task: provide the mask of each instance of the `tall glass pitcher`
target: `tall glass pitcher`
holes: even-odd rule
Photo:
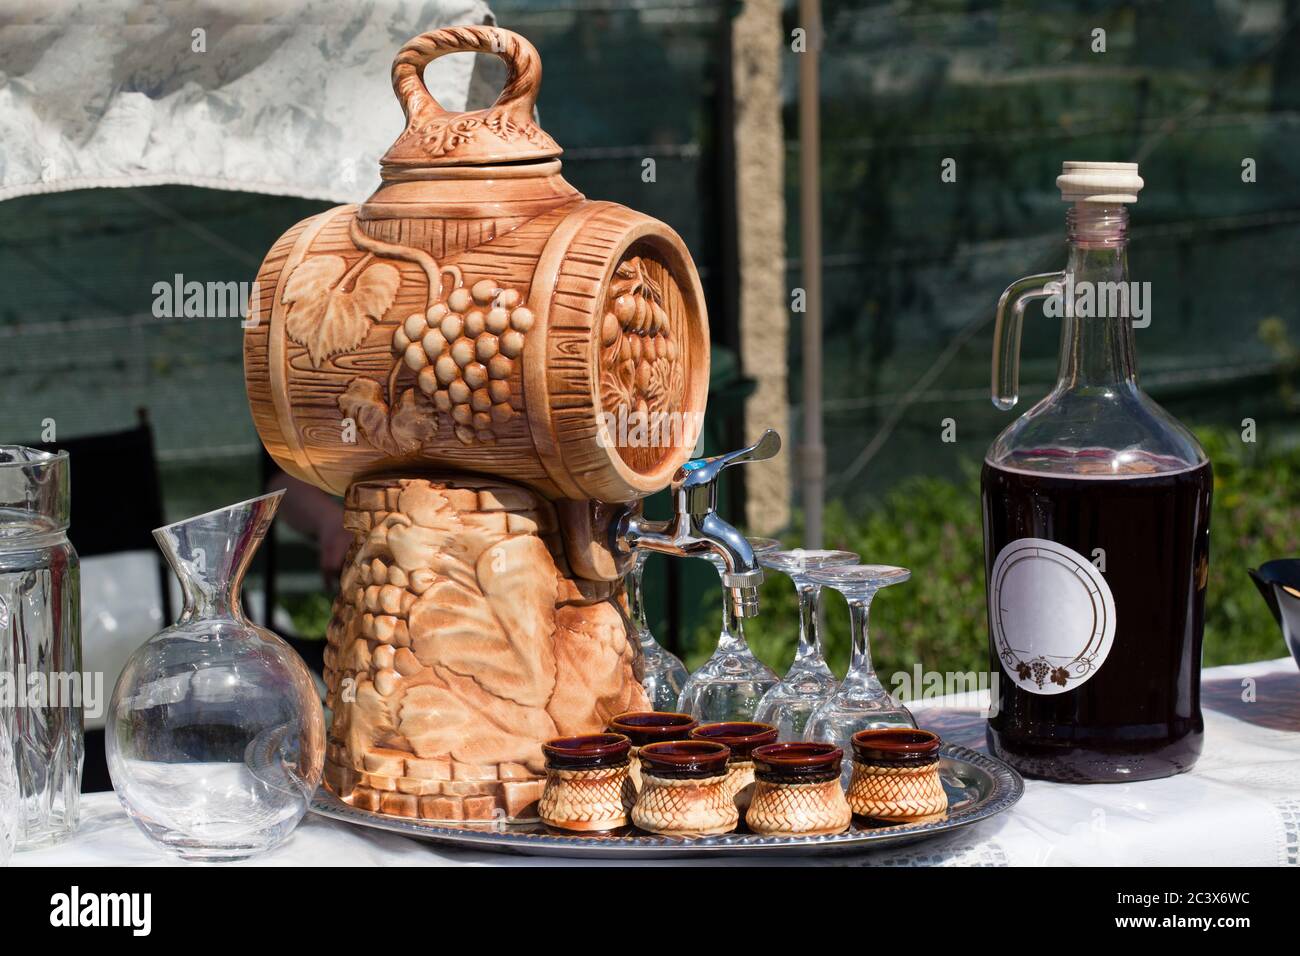
[[[1025,305],[1041,298],[1045,314],[1063,319],[1059,375],[1053,390],[1006,429],[988,450],[982,478],[991,668],[999,676],[999,710],[987,725],[990,748],[1028,775],[1073,782],[1136,781],[1189,770],[1200,753],[1203,731],[1199,686],[1212,478],[1210,462],[1192,434],[1140,390],[1133,327],[1147,324],[1152,304],[1147,284],[1130,283],[1126,258],[1128,209],[1143,185],[1134,163],[1066,163],[1058,184],[1067,203],[1068,259],[1064,272],[1019,279],[999,300],[993,362],[993,401],[1008,410],[1018,399],[1018,355]]]
[[[0,676],[6,683],[0,714],[7,721],[17,780],[17,848],[22,849],[63,839],[76,829],[83,749],[79,560],[66,534],[69,523],[69,464],[66,452],[50,453],[17,446],[0,446]]]

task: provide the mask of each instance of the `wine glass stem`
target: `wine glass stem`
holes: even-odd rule
[[[735,651],[747,649],[747,642],[744,634],[742,621],[733,614],[730,597],[724,584],[723,591],[722,629],[718,646],[719,650]],[[720,571],[720,581],[722,572]]]
[[[864,597],[853,597],[849,599],[851,626],[853,641],[852,656],[846,682],[854,677],[868,679],[875,677],[870,652],[868,626],[869,611],[873,595],[869,594]]]
[[[801,661],[813,656],[822,657],[823,652],[818,624],[818,609],[820,586],[804,584],[797,586],[799,598],[799,627],[798,644],[795,660]]]
[[[630,615],[640,635],[648,630],[646,614],[643,600],[642,581],[644,565],[641,560],[637,560],[625,580]]]

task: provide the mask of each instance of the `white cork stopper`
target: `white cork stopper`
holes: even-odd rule
[[[1068,202],[1085,202],[1119,204],[1136,202],[1138,193],[1145,183],[1138,174],[1138,164],[1134,163],[1066,161],[1056,183],[1061,192],[1062,200]]]

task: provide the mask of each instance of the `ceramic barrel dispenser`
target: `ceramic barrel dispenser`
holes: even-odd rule
[[[709,361],[707,316],[696,268],[681,238],[665,224],[614,203],[587,200],[561,177],[560,148],[533,120],[542,69],[534,46],[516,33],[468,26],[425,33],[402,46],[392,66],[393,86],[408,123],[381,163],[382,185],[365,203],[334,208],[295,225],[272,247],[259,271],[254,316],[244,340],[247,389],[256,427],[269,452],[288,473],[345,498],[345,523],[355,533],[329,627],[325,672],[333,718],[327,749],[325,785],[355,805],[379,812],[441,820],[534,816],[544,774],[543,740],[600,732],[617,713],[650,709],[639,681],[638,645],[626,613],[621,580],[637,547],[684,555],[717,553],[729,568],[724,582],[737,613],[754,614],[761,572],[746,539],[716,514],[715,480],[726,464],[773,456],[781,443],[773,432],[750,449],[711,461],[688,462],[706,402]],[[493,107],[476,112],[448,113],[430,95],[421,76],[430,60],[456,51],[494,54],[508,65],[508,81]],[[665,523],[641,518],[639,499],[672,485],[678,513]]]

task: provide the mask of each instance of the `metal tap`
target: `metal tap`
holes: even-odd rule
[[[722,583],[733,613],[737,618],[752,617],[758,613],[758,588],[763,580],[763,573],[750,545],[742,533],[717,514],[717,478],[724,469],[734,464],[771,459],[781,450],[781,438],[775,430],[767,429],[754,445],[724,455],[688,461],[675,471],[671,485],[674,501],[674,517],[665,521],[650,520],[631,509],[611,524],[612,549],[615,554],[626,555],[638,549],[685,557],[717,556],[723,564]]]

